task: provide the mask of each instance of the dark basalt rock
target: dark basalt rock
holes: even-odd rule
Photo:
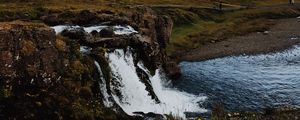
[[[167,62],[166,62],[165,66],[164,64],[165,71],[167,75],[167,77],[168,77],[172,79],[176,79],[180,77],[181,75],[181,71],[177,63],[173,61],[169,61]]]
[[[164,116],[160,114],[158,114],[151,112],[147,113],[141,112],[134,112],[134,114],[138,115],[143,116],[145,120],[165,120]]]
[[[71,39],[85,39],[85,36],[87,36],[87,34],[82,27],[78,28],[73,28],[68,30],[68,29],[62,31],[61,34],[62,35],[70,38]]]
[[[103,28],[99,33],[101,37],[113,37],[115,35],[113,27],[105,27],[107,28]]]
[[[99,32],[98,32],[95,30],[94,30],[90,33],[95,37],[100,37]]]
[[[141,81],[144,85],[145,83],[146,89],[149,93],[149,97],[150,95],[152,99],[156,101],[156,103],[160,103],[160,101],[156,95],[151,84],[151,82],[148,75],[143,70],[138,67],[136,69],[138,75],[141,80]]]

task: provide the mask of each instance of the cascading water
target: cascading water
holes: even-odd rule
[[[98,70],[100,78],[99,85],[105,107],[113,107],[115,103],[119,105],[126,113],[130,115],[134,115],[134,112],[138,112],[149,113],[149,112],[161,114],[170,114],[185,118],[185,112],[206,112],[206,110],[201,108],[198,104],[203,102],[207,98],[204,96],[199,96],[190,94],[174,89],[166,87],[168,85],[165,81],[165,77],[162,75],[160,70],[156,70],[155,76],[152,76],[147,68],[143,65],[143,61],[139,61],[136,65],[134,62],[135,61],[131,49],[124,50],[122,49],[116,49],[111,52],[106,53],[106,57],[109,62],[109,65],[111,69],[112,80],[106,80],[104,79],[100,64],[96,61],[94,63]],[[148,84],[153,89],[154,93],[157,98],[159,102],[155,99],[153,99],[149,92],[146,88],[147,87],[140,78],[136,71],[137,67],[143,71],[149,77]],[[115,34],[122,35],[128,35],[134,33],[138,33],[132,27],[128,26],[113,26]],[[57,34],[61,32],[66,29],[72,29],[81,27],[79,26],[72,26],[61,25],[52,27]],[[94,26],[90,27],[82,27],[86,32],[90,32],[94,30],[99,32],[104,28],[110,26]],[[90,54],[92,49],[86,46],[81,46],[80,51],[84,54]],[[108,94],[108,88],[112,92]]]
[[[113,28],[114,29],[114,33],[118,35],[126,35],[134,33],[138,33],[137,31],[132,28],[132,27],[127,25],[127,26],[116,25],[116,26],[110,26]],[[54,29],[56,33],[60,33],[64,30],[68,30],[78,28],[79,28],[82,26],[76,26],[78,25],[73,26],[67,25],[60,25],[56,26],[50,27]],[[87,32],[89,33],[95,30],[98,32],[99,32],[103,29],[109,27],[111,27],[109,26],[104,25],[100,25],[98,26],[82,27],[83,29]]]
[[[113,106],[113,102],[109,99],[111,99],[109,93],[108,95],[107,89],[106,82],[103,76],[103,75],[100,65],[96,60],[95,63],[95,64],[98,70],[100,79],[99,84],[100,89],[101,93],[103,96],[103,102],[106,108],[107,107],[111,107]]]
[[[206,112],[206,110],[199,107],[199,102],[203,101],[207,97],[193,95],[178,91],[178,90],[165,87],[162,77],[159,70],[156,70],[156,74],[151,77],[149,71],[143,66],[142,62],[137,63],[139,67],[147,73],[148,73],[153,89],[156,95],[160,101],[160,103],[158,103],[150,97],[145,85],[141,81],[138,75],[137,76],[136,68],[132,54],[130,50],[125,51],[120,49],[114,51],[107,54],[107,59],[108,57],[110,67],[115,80],[120,84],[118,89],[121,91],[121,95],[113,95],[115,100],[122,108],[128,115],[133,115],[133,112],[144,112],[146,113],[151,112],[163,114],[169,114],[171,113],[184,118],[185,116],[184,112]]]

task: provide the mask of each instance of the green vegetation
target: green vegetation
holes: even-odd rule
[[[63,10],[87,10],[85,9],[94,10],[110,10],[123,11],[123,7],[124,8],[128,5],[140,5],[140,4],[149,6],[156,5],[168,6],[175,5],[181,5],[186,7],[191,6],[197,7],[201,6],[206,7],[216,7],[217,3],[218,0],[46,0],[48,1],[42,0],[1,0],[0,3],[0,16],[3,15],[14,14],[12,13],[16,11],[20,11],[27,12],[29,16],[30,15],[34,15],[36,10],[43,8],[60,11]],[[270,0],[266,1],[258,0],[223,0],[224,4],[225,3],[236,5],[270,5],[286,3],[289,1],[285,0]]]
[[[149,6],[163,14],[170,16],[175,23],[170,44],[167,49],[168,54],[171,55],[175,53],[187,51],[199,47],[208,43],[212,43],[224,40],[233,36],[246,34],[250,32],[260,31],[268,29],[269,26],[273,24],[269,19],[278,18],[284,18],[294,16],[299,13],[299,10],[289,8],[280,6],[276,7],[266,7],[251,9],[246,9],[238,10],[239,6],[257,7],[266,6],[273,6],[279,4],[288,4],[288,0],[270,0],[266,1],[256,0],[223,0],[225,10],[226,9],[238,9],[233,11],[223,11],[223,12],[213,9],[218,7],[218,0],[93,0],[89,1],[83,0],[51,0],[47,1],[39,0],[5,0],[0,2],[0,20],[6,16],[11,16],[14,18],[22,13],[33,19],[42,11],[48,10],[49,11],[63,11],[67,10],[71,11],[90,10],[98,11],[105,10],[111,11],[116,13],[125,12],[126,10],[130,10],[130,5],[137,5],[141,4]],[[244,26],[242,27],[236,27],[238,26]]]
[[[225,40],[231,37],[235,36],[244,35],[253,32],[264,31],[268,29],[275,22],[271,19],[276,19],[294,17],[300,15],[299,9],[290,7],[267,7],[269,8],[250,9],[246,9],[231,11],[224,12],[211,10],[211,11],[204,10],[193,8],[195,9],[185,9],[177,10],[171,9],[163,10],[166,14],[172,17],[175,23],[175,25],[172,34],[170,43],[167,49],[169,55],[182,52],[201,47],[201,46],[209,43],[213,43]],[[184,17],[184,19],[181,18]]]

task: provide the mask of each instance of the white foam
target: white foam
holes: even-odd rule
[[[126,25],[127,26],[115,25],[117,26],[112,26],[114,30],[114,33],[118,35],[127,35],[135,33],[139,33],[130,26]],[[77,26],[65,25],[60,25],[56,26],[50,27],[55,30],[56,34],[60,33],[64,30],[68,30],[76,28],[80,28],[80,26],[76,25]],[[85,31],[89,33],[95,30],[95,31],[99,32],[103,29],[108,27],[110,27],[105,25],[101,25],[99,26],[94,26],[86,27],[82,27]]]
[[[99,82],[100,90],[104,98],[103,97],[103,102],[106,108],[107,107],[112,107],[113,105],[114,104],[110,101],[109,97],[110,99],[110,96],[107,92],[107,88],[105,79],[104,79],[102,71],[100,66],[98,62],[96,61],[94,62],[98,70],[100,77],[101,82]]]
[[[123,97],[121,99],[119,96],[113,95],[115,100],[122,108],[128,115],[133,115],[133,112],[139,112],[141,111],[145,113],[151,112],[163,114],[169,114],[171,113],[178,116],[185,118],[184,112],[206,112],[206,110],[199,107],[198,102],[204,101],[207,97],[193,95],[183,92],[178,91],[178,90],[165,87],[161,76],[159,70],[157,70],[155,76],[149,76],[151,83],[153,87],[154,91],[161,103],[157,103],[148,95],[148,91],[146,90],[146,86],[141,82],[136,72],[136,69],[134,65],[133,60],[132,53],[128,50],[125,54],[123,50],[115,50],[114,52],[106,54],[110,62],[109,64],[111,68],[113,75],[117,77],[114,78],[121,83],[120,87],[121,93]],[[150,75],[149,71],[144,66],[140,61],[138,66]]]
[[[115,34],[120,35],[124,35],[124,34],[128,35],[134,33],[139,33],[130,26],[122,26],[118,25],[113,27],[115,31],[114,30]]]
[[[93,49],[87,46],[80,46],[80,52],[83,53],[91,53],[89,52]]]
[[[89,27],[83,27],[83,28],[86,32],[90,33],[95,30],[98,32],[99,32],[103,29],[107,27],[110,27],[108,26],[93,26]]]
[[[71,29],[78,28],[81,26],[74,26],[62,25],[58,25],[56,26],[50,27],[55,30],[56,34],[63,32],[61,31],[68,29],[66,30]]]

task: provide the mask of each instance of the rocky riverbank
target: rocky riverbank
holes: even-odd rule
[[[181,61],[198,61],[216,58],[235,55],[254,54],[266,53],[284,50],[300,42],[300,28],[298,27],[300,24],[300,18],[290,18],[292,19],[271,20],[276,25],[271,26],[270,29],[263,31],[251,33],[247,35],[241,36],[237,36],[220,42],[214,43],[210,43],[206,45],[196,49],[190,51],[184,54],[180,58]]]

